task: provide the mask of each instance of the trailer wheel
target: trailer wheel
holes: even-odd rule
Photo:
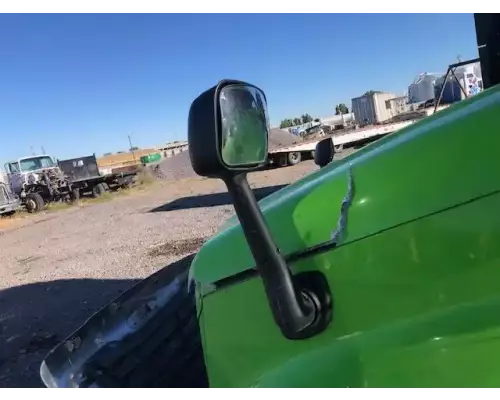
[[[96,185],[95,185],[92,190],[92,194],[94,198],[100,197],[102,194],[106,192],[106,187],[102,184],[104,183],[100,183]]]
[[[124,189],[128,189],[132,188],[132,185],[133,183],[131,179],[128,179],[120,186]]]
[[[344,147],[343,144],[339,144],[341,145],[335,145],[334,148],[334,152],[336,153],[340,153],[342,152]]]
[[[72,189],[70,196],[71,203],[72,202],[77,202],[80,198],[80,191],[77,187],[76,189]]]
[[[315,150],[312,150],[310,154],[312,159],[315,159]]]
[[[301,153],[299,152],[290,152],[288,155],[288,162],[290,165],[294,165],[298,164],[301,160]]]
[[[25,204],[26,208],[29,213],[35,213],[40,211],[43,210],[43,209],[45,205],[44,201],[42,197],[39,193],[30,193],[26,195],[26,197]]]

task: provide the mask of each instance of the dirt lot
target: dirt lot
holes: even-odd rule
[[[43,386],[38,376],[40,363],[47,351],[78,327],[94,312],[131,285],[185,254],[196,251],[207,237],[212,236],[221,224],[234,213],[221,181],[198,178],[189,178],[175,182],[164,181],[144,193],[115,198],[109,202],[71,208],[54,213],[33,216],[0,226],[0,274],[0,387],[32,387]],[[253,187],[271,187],[271,191],[292,182],[317,168],[311,160],[297,166],[255,173],[249,178]]]

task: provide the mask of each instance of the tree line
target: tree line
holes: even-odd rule
[[[288,118],[285,119],[280,122],[280,129],[287,128],[304,124],[314,121],[318,121],[319,123],[319,118],[313,118],[310,114],[306,113],[301,116],[302,117]],[[349,113],[349,108],[343,103],[339,103],[335,108],[335,115],[345,114]]]
[[[310,122],[314,120],[307,112],[300,117],[291,118],[287,118],[281,121],[280,126],[281,129],[295,126],[304,124]]]
[[[129,149],[129,152],[136,151],[137,151],[141,149],[137,146],[134,146]],[[114,154],[111,152],[107,152],[102,155],[104,156],[109,156]],[[127,153],[124,151],[117,151],[116,154],[122,154]]]

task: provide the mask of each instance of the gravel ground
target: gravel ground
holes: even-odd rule
[[[108,202],[89,205],[7,221],[0,225],[1,272],[0,289],[0,387],[42,387],[39,377],[39,365],[47,351],[76,329],[93,313],[134,283],[186,254],[197,250],[208,237],[212,236],[223,222],[233,215],[233,210],[228,201],[224,185],[219,180],[196,178],[183,179],[177,182],[164,181],[146,191],[123,197],[117,197]],[[316,169],[312,161],[306,161],[295,166],[256,173],[250,176],[252,187],[258,187],[288,184]]]
[[[181,179],[186,178],[197,177],[191,165],[189,153],[187,150],[174,156],[164,159],[159,165],[163,179]]]
[[[291,134],[286,131],[276,128],[272,128],[269,133],[269,141],[268,145],[270,150],[272,150],[278,147],[284,146],[288,146],[292,145],[296,143],[299,143],[303,140],[299,137]]]

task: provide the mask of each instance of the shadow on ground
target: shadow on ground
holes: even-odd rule
[[[136,284],[139,280],[109,280],[76,279],[72,280],[61,280],[31,284],[11,288],[0,291],[0,387],[43,387],[39,374],[40,365],[47,352],[81,326],[92,314],[104,306],[130,287]]]
[[[165,212],[177,210],[208,207],[228,205],[232,204],[230,197],[228,192],[220,192],[216,193],[183,197],[161,206],[152,209],[148,212]],[[253,190],[256,198],[258,201],[289,185],[275,185],[255,189]]]

